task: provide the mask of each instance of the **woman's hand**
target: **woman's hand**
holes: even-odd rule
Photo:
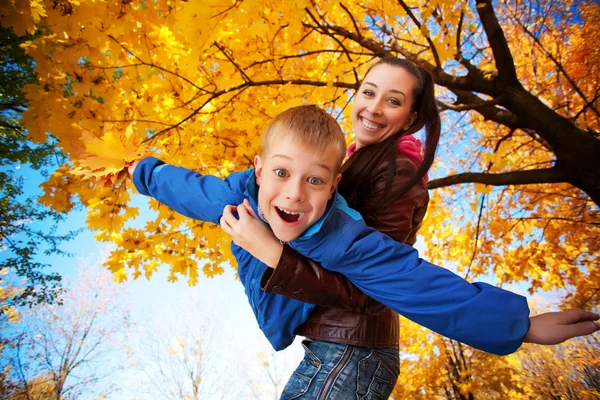
[[[229,205],[224,208],[223,214],[220,220],[220,224],[225,233],[231,236],[235,244],[241,247],[268,266],[274,268],[277,266],[283,250],[283,246],[280,242],[261,220],[257,218],[248,201],[245,199],[243,203],[237,206]],[[233,212],[237,212],[239,219],[234,215]]]

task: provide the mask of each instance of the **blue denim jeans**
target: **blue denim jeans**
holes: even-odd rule
[[[388,399],[394,387],[400,373],[399,352],[397,348],[389,348],[377,349],[360,347],[321,341],[303,340],[302,345],[305,351],[305,357],[296,369],[287,383],[279,400],[301,399],[306,400],[375,400]]]

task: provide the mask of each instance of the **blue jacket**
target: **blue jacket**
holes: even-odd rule
[[[416,250],[366,226],[359,213],[349,208],[342,197],[337,194],[329,201],[325,214],[298,238],[288,244],[295,250],[332,271],[342,273],[364,293],[408,318],[445,336],[494,354],[510,354],[518,348],[529,328],[529,308],[524,297],[484,283],[469,283],[454,273],[420,259]],[[132,178],[139,193],[151,196],[185,216],[218,224],[225,205],[238,205],[247,197],[256,213],[258,190],[252,169],[230,174],[225,180],[209,175],[203,176],[193,171],[168,165],[150,156],[139,163]],[[238,273],[260,327],[276,351],[285,348],[293,341],[295,329],[305,321],[314,306],[279,295],[265,292],[260,289],[260,279],[267,266],[232,242],[232,251],[238,262]]]

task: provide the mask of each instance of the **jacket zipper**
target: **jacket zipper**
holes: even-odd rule
[[[330,389],[340,370],[344,367],[352,352],[352,347],[347,344],[346,350],[341,360],[338,364],[334,369],[325,382],[323,386],[323,391],[319,394],[318,400],[323,400],[327,398],[327,394]]]

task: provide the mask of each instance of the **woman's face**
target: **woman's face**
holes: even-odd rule
[[[411,112],[413,101],[413,91],[416,84],[414,76],[401,67],[381,64],[372,68],[363,81],[355,97],[352,113],[352,120],[357,149],[366,146],[380,142],[398,132],[409,128],[416,117],[416,112]]]

